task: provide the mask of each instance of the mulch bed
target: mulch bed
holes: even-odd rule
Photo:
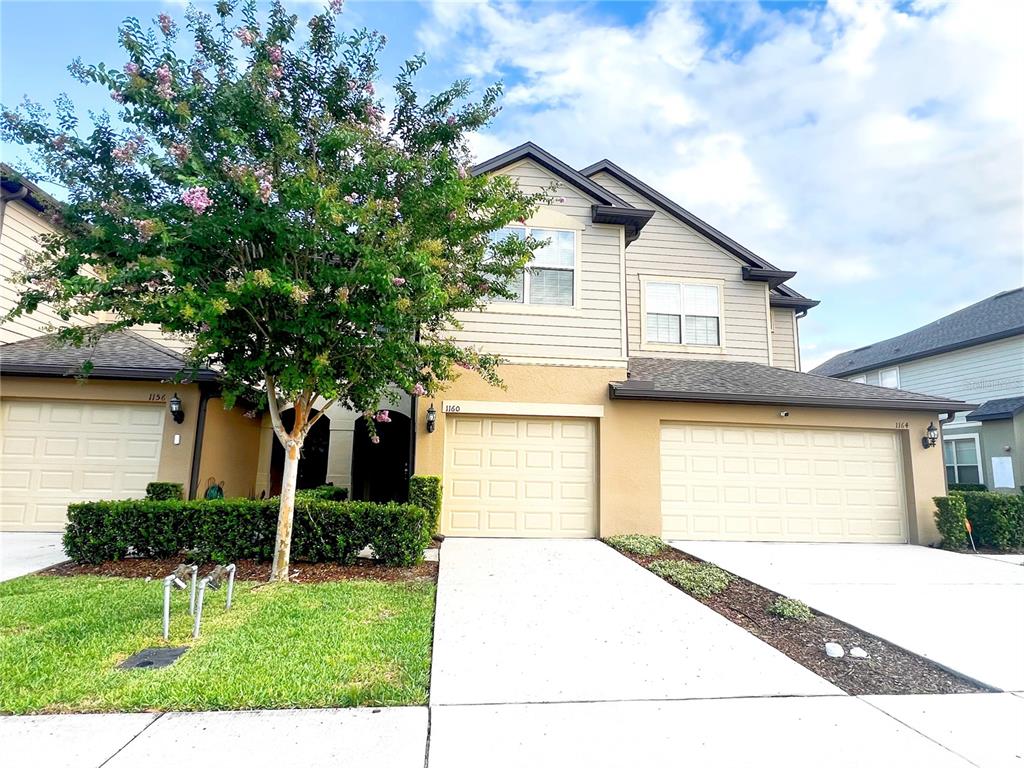
[[[838,620],[815,612],[810,621],[786,619],[769,614],[766,610],[780,595],[766,588],[731,574],[733,580],[724,591],[701,602],[847,693],[853,695],[892,694],[942,694],[987,692],[991,689],[969,681],[940,667],[932,662],[875,636],[855,629]],[[621,553],[644,567],[656,560],[677,560],[697,562],[701,560],[671,547],[661,554],[651,557]],[[823,647],[827,641],[841,644],[848,655],[841,658],[827,658]],[[849,649],[857,645],[869,653],[869,658],[859,659],[849,656]]]
[[[438,569],[437,561],[427,561],[415,566],[406,568],[383,565],[371,560],[361,560],[354,565],[345,566],[334,563],[293,563],[290,570],[290,582],[295,583],[315,583],[350,580],[371,580],[391,582],[436,582]],[[63,563],[44,570],[42,574],[60,576],[97,575],[114,577],[163,579],[184,561],[179,558],[154,559],[131,558],[94,564]],[[236,579],[246,581],[267,581],[270,575],[271,563],[251,560],[238,560],[236,564]],[[199,575],[203,576],[214,564],[200,564]]]

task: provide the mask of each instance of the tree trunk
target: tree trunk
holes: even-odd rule
[[[299,443],[293,438],[289,438],[286,443],[282,485],[274,557],[270,581],[289,581],[290,548],[292,533],[298,465],[300,452]]]

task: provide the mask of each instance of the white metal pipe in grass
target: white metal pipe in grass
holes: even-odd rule
[[[212,576],[206,576],[199,583],[198,592],[198,596],[194,615],[193,638],[199,638],[200,632],[201,618],[206,588]]]
[[[189,601],[189,614],[194,616],[195,610],[196,598],[197,578],[198,566],[193,564],[190,568],[191,574],[190,603]]]
[[[224,569],[228,574],[228,581],[226,601],[226,610],[231,608],[233,593],[235,578],[236,568],[235,564],[230,564]]]
[[[172,573],[163,579],[163,593],[164,597],[163,608],[163,636],[164,640],[169,639],[170,609],[170,599],[172,586],[183,588],[187,585]]]

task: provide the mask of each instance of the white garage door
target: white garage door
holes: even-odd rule
[[[593,422],[583,419],[450,415],[446,419],[446,454],[444,483],[442,532],[448,535],[504,537],[591,537],[596,536],[595,431]]]
[[[91,403],[75,401],[12,400],[3,402],[0,420],[0,489],[0,526],[3,530],[60,531],[65,526],[67,504],[76,501],[144,497],[146,484],[157,478],[165,407]]]
[[[663,535],[670,539],[743,540],[762,541],[901,542],[907,541],[905,497],[898,437],[895,432],[847,430],[769,428],[682,423],[662,425],[661,456]]]

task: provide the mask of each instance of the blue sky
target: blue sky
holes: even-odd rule
[[[729,2],[675,3],[356,2],[349,2],[343,15],[350,25],[377,28],[389,36],[383,79],[389,81],[402,58],[424,50],[430,63],[421,84],[430,88],[464,76],[481,86],[501,78],[508,88],[504,111],[474,145],[480,160],[530,138],[577,167],[608,156],[781,268],[798,270],[793,287],[823,302],[801,324],[805,368],[843,350],[900,333],[1001,290],[1024,284],[1022,173],[1024,117],[1024,54],[1016,36],[1024,24],[1024,3],[922,0],[892,4],[836,0],[827,4]],[[34,2],[6,0],[0,6],[0,90],[4,104],[15,104],[26,94],[45,104],[66,90],[82,109],[105,109],[110,102],[101,88],[81,86],[65,72],[72,58],[120,65],[116,26],[128,14],[147,20],[163,10],[179,18],[185,8],[181,2]],[[4,145],[3,159],[18,165],[20,150]],[[291,5],[304,18],[319,6],[304,2]]]

